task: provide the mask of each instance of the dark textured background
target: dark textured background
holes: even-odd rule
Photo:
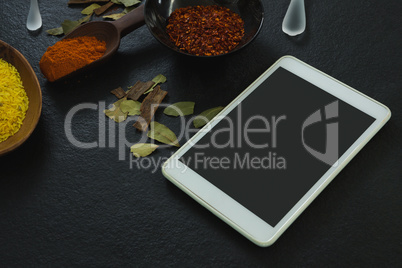
[[[302,36],[294,38],[286,36],[281,30],[281,23],[290,1],[264,1],[265,21],[259,36],[246,48],[234,54],[213,59],[200,59],[178,55],[159,44],[151,35],[145,26],[123,38],[119,51],[108,64],[83,77],[78,77],[62,83],[48,83],[40,73],[38,63],[47,47],[54,44],[60,38],[47,35],[45,29],[57,27],[65,19],[79,19],[81,8],[68,8],[65,0],[51,1],[39,0],[44,26],[38,33],[29,33],[25,26],[30,1],[16,0],[0,0],[0,39],[13,46],[25,55],[37,74],[43,91],[43,109],[41,118],[32,136],[17,150],[0,158],[0,266],[104,266],[151,265],[220,266],[224,265],[245,266],[370,266],[396,267],[402,264],[401,140],[402,130],[401,106],[402,68],[402,2],[398,0],[381,1],[377,0],[306,0],[307,30]],[[188,100],[196,101],[196,114],[210,107],[227,104],[280,57],[287,54],[295,56],[388,106],[393,113],[391,120],[385,126],[291,226],[273,246],[266,248],[257,247],[198,204],[165,179],[159,169],[155,172],[130,166],[127,147],[125,148],[126,160],[118,160],[119,149],[108,145],[104,148],[80,149],[68,142],[64,129],[65,117],[70,109],[81,103],[99,104],[104,101],[108,105],[116,100],[108,91],[119,86],[130,86],[138,80],[148,80],[162,72],[169,81],[162,87],[169,92],[166,103]],[[98,111],[86,109],[79,112],[73,119],[72,132],[77,139],[84,142],[96,141],[98,136]],[[157,120],[178,132],[178,120],[163,115],[158,111]],[[135,143],[140,137],[129,124],[124,131],[130,144]],[[163,149],[154,153],[149,159],[157,160],[171,155],[174,149]],[[117,127],[115,134],[117,143],[119,132]]]

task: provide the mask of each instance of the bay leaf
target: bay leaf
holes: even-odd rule
[[[125,7],[129,7],[135,5],[139,3],[141,3],[141,1],[139,0],[111,0],[111,2],[118,4],[123,4]]]
[[[103,16],[102,18],[107,19],[117,20],[121,18],[129,12],[136,8],[137,7],[130,6],[132,7],[127,7],[120,13],[116,13],[108,15]],[[96,14],[96,11],[95,12]]]
[[[193,123],[196,128],[198,128],[202,127],[206,124],[221,111],[222,111],[224,107],[220,106],[218,107],[217,107],[206,110],[194,118]]]
[[[96,2],[109,2],[109,0],[69,0],[68,5],[80,4],[84,4]]]
[[[89,21],[92,15],[89,15],[75,21],[68,20],[64,20],[64,21],[61,26],[62,26],[64,34],[67,34],[83,23]]]
[[[90,5],[81,11],[81,14],[85,15],[89,15],[93,13],[95,9],[100,8],[98,7],[102,7],[98,4],[94,3]]]
[[[81,24],[89,21],[92,15],[93,14],[89,14],[89,15],[82,18],[78,20],[77,20],[79,24]]]
[[[123,98],[114,103],[112,108],[105,110],[104,111],[105,115],[109,117],[111,119],[118,123],[122,122],[127,119],[128,112],[123,112],[120,107],[122,102],[127,99]]]
[[[164,75],[160,74],[158,75],[151,80],[155,83],[149,90],[148,90],[143,94],[147,94],[154,90],[154,88],[159,84],[164,83],[168,80],[167,79]]]
[[[79,21],[64,20],[62,24],[61,23],[63,31],[64,34],[68,34],[70,32],[78,26],[81,24],[77,22]]]
[[[60,27],[47,30],[46,31],[49,35],[53,35],[56,36],[64,34],[63,27],[60,26]]]
[[[131,5],[130,7],[126,7],[121,13],[116,13],[108,15],[103,16],[103,18],[107,18],[115,20],[118,20],[119,19],[137,7],[132,7]]]
[[[117,13],[108,15],[102,16],[102,18],[109,19],[117,20],[121,18],[127,14],[125,13],[121,12],[123,13]]]
[[[123,100],[120,105],[120,108],[123,113],[128,113],[128,115],[132,115],[132,116],[136,115],[140,115],[141,111],[140,110],[141,104],[139,101],[129,100],[125,99],[127,100]]]
[[[137,143],[139,144],[134,144],[134,145],[130,147],[130,151],[132,152],[134,156],[138,158],[140,157],[144,157],[149,155],[159,147],[159,146],[155,144],[145,143]]]
[[[154,82],[155,82],[155,84],[163,83],[167,81],[167,79],[164,75],[160,74],[158,75],[151,80]]]
[[[194,110],[195,102],[192,102],[188,101],[186,102],[178,102],[169,106],[164,109],[164,114],[177,117],[178,116],[182,116],[189,115],[193,114]]]
[[[171,145],[178,147],[180,147],[179,142],[178,144],[177,136],[167,127],[166,126],[155,121],[150,122],[151,129],[147,134],[148,137],[163,143]]]
[[[137,7],[131,6],[127,7],[123,10],[123,13],[127,14],[128,13],[135,9]]]

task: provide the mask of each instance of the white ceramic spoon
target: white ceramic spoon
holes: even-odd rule
[[[282,28],[283,32],[291,36],[294,36],[303,33],[306,27],[306,22],[305,9],[304,0],[291,0],[290,4],[287,11],[283,21]]]
[[[42,21],[37,0],[31,0],[30,4],[30,8],[27,20],[27,22],[26,27],[27,25],[28,30],[33,31],[38,30],[42,25]]]

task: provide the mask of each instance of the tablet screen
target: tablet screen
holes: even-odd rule
[[[274,227],[318,180],[330,169],[345,152],[375,120],[375,119],[281,67],[262,83],[246,98],[182,156],[181,161],[263,220]]]

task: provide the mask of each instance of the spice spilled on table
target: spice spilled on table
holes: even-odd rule
[[[175,45],[181,50],[193,55],[202,56],[214,56],[228,53],[238,46],[244,35],[244,22],[240,16],[228,8],[215,5],[209,6],[197,6],[180,8],[176,10],[169,16],[166,31]]]
[[[102,57],[106,50],[106,43],[94,37],[82,36],[83,37],[78,37],[61,40],[54,45],[48,48],[42,57],[39,64],[41,71],[48,80],[52,82],[61,78],[85,66]]]

